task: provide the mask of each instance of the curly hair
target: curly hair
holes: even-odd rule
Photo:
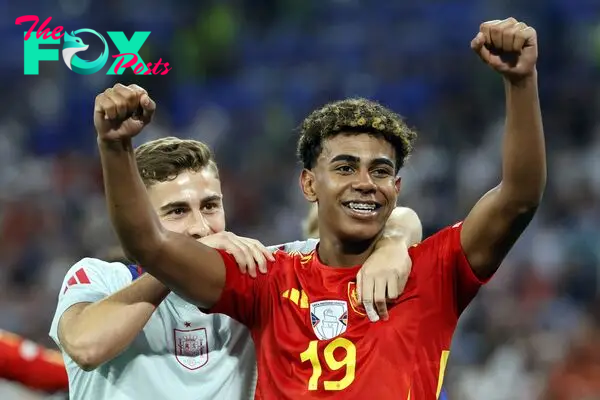
[[[396,154],[396,173],[401,169],[412,150],[413,144],[417,134],[408,127],[401,116],[374,101],[362,98],[352,98],[330,103],[319,109],[312,112],[302,123],[300,137],[298,141],[297,154],[305,169],[311,169],[315,166],[316,161],[321,153],[323,141],[339,134],[358,134],[365,133],[382,137],[394,147]]]
[[[157,183],[175,179],[178,175],[185,171],[191,171],[196,172],[206,167],[210,168],[218,178],[218,169],[211,151],[207,145],[201,142],[193,140],[185,140],[174,137],[167,137],[144,143],[135,149],[135,156],[137,163],[139,173],[147,188]]]

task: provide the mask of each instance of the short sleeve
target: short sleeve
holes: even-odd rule
[[[445,228],[428,238],[416,247],[421,254],[427,260],[426,265],[434,268],[433,273],[441,279],[441,287],[435,291],[443,297],[441,301],[447,305],[447,296],[452,296],[455,304],[457,315],[461,314],[474,298],[480,289],[487,281],[480,280],[474,273],[462,248],[460,237],[462,228],[462,221],[451,226]]]
[[[480,289],[490,279],[484,280],[480,280],[474,273],[470,265],[462,248],[460,237],[463,225],[462,221],[444,230],[444,239],[442,248],[443,256],[452,261],[454,282],[456,288],[455,292],[459,314],[467,307],[474,298]]]
[[[131,282],[132,276],[128,269],[125,265],[118,263],[109,263],[93,258],[84,258],[72,266],[66,274],[59,293],[57,307],[52,322],[49,334],[56,344],[60,347],[58,335],[58,324],[64,312],[72,306],[79,303],[90,303],[98,301],[117,291]]]
[[[220,297],[216,304],[207,311],[211,313],[219,313],[227,315],[242,323],[249,328],[252,329],[262,324],[261,317],[270,307],[269,286],[269,282],[273,274],[272,269],[277,268],[279,251],[275,252],[276,261],[267,266],[269,271],[267,274],[259,274],[255,279],[241,272],[233,256],[223,250],[217,249],[223,259],[226,269],[226,281]]]

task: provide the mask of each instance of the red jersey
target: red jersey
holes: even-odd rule
[[[233,257],[221,251],[227,270],[226,284],[220,299],[211,311],[226,314],[249,326],[256,346],[258,365],[257,399],[310,399],[333,398],[337,400],[367,398],[382,400],[390,399],[431,400],[439,397],[452,336],[460,314],[473,298],[482,284],[473,274],[460,245],[461,223],[439,232],[408,250],[412,260],[412,270],[405,289],[398,301],[388,307],[390,320],[371,323],[357,300],[354,280],[361,266],[342,268],[324,266],[316,253],[289,255],[279,251],[275,255],[276,259],[267,274],[254,279],[240,273]]]
[[[0,378],[18,382],[26,386],[31,389],[49,392],[68,391],[68,380],[66,371],[61,354],[56,351],[46,349],[16,335],[0,330]]]

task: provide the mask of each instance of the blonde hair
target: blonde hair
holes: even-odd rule
[[[135,149],[135,155],[139,173],[147,188],[157,183],[171,180],[176,178],[180,174],[185,171],[191,171],[196,172],[206,167],[210,168],[218,178],[218,169],[211,151],[207,145],[201,142],[193,140],[186,140],[173,137],[166,137],[145,143]]]

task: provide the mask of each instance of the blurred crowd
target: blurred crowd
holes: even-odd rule
[[[502,80],[480,63],[468,46],[481,21],[514,16],[537,28],[540,42],[539,78],[549,157],[548,191],[534,221],[492,282],[485,288],[463,318],[453,346],[445,383],[450,399],[523,400],[535,399],[578,400],[600,398],[600,122],[598,111],[600,87],[600,2],[596,0],[531,0],[527,2],[484,0],[367,1],[363,0],[217,0],[197,2],[184,0],[135,2],[76,0],[12,2],[0,0],[0,42],[2,46],[0,119],[0,327],[49,344],[47,333],[64,273],[72,263],[85,256],[102,256],[116,241],[106,214],[92,122],[92,106],[95,95],[117,81],[143,85],[158,103],[157,118],[141,140],[173,135],[205,141],[214,149],[221,170],[229,230],[272,244],[298,239],[307,207],[296,184],[299,168],[295,158],[295,129],[310,110],[334,99],[357,95],[376,99],[405,116],[420,134],[414,155],[402,173],[401,203],[418,211],[427,235],[464,217],[476,200],[499,181],[504,108]],[[124,31],[128,37],[135,31],[152,31],[140,54],[146,62],[168,61],[173,69],[167,75],[136,77],[130,71],[117,78],[102,72],[85,76],[73,74],[62,62],[41,62],[39,76],[23,76],[23,31],[13,20],[27,14],[54,18],[48,27],[63,25],[69,30]]]

